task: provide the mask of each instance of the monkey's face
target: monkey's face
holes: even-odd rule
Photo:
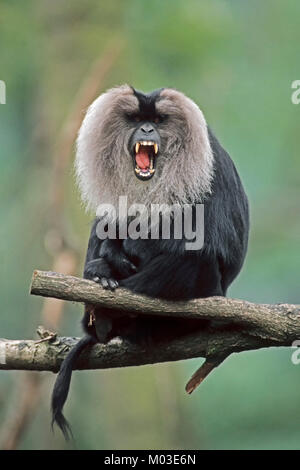
[[[98,97],[89,108],[80,130],[77,143],[76,167],[78,180],[83,199],[89,207],[97,210],[98,204],[107,203],[117,205],[120,196],[127,195],[129,204],[135,203],[147,205],[158,204],[188,203],[200,199],[210,190],[213,171],[213,158],[205,119],[201,111],[195,103],[177,90],[165,88],[146,94],[139,92],[126,84],[112,89]]]
[[[161,176],[164,167],[168,168],[168,163],[172,162],[172,153],[170,156],[170,148],[173,153],[177,144],[177,153],[183,145],[184,147],[184,141],[187,137],[188,133],[187,128],[187,118],[183,104],[180,105],[180,98],[182,99],[183,95],[173,90],[160,89],[147,94],[137,91],[132,88],[132,93],[137,101],[137,105],[134,111],[126,114],[126,119],[134,128],[129,141],[129,146],[128,150],[132,157],[135,176],[142,181],[146,181],[152,178],[158,168],[158,177]]]

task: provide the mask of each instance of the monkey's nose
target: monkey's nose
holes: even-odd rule
[[[145,133],[149,134],[154,131],[154,130],[153,126],[149,123],[146,123],[141,126],[141,131],[145,132]]]

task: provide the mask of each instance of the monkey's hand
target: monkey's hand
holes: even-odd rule
[[[97,258],[87,262],[85,266],[84,273],[84,278],[87,279],[92,280],[102,285],[103,288],[113,290],[119,286],[118,281],[114,278],[112,269],[108,263],[105,258]]]
[[[131,276],[137,272],[137,268],[130,260],[123,251],[121,246],[117,244],[118,242],[106,239],[102,244],[100,250],[100,256],[105,259],[105,260],[112,269],[118,279],[125,279]]]

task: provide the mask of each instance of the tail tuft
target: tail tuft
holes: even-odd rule
[[[76,362],[81,353],[86,347],[95,343],[95,339],[91,336],[87,335],[82,338],[71,350],[62,363],[53,390],[51,403],[52,413],[52,430],[55,423],[58,425],[67,441],[71,438],[73,438],[72,432],[69,424],[63,415],[62,411],[68,395],[71,379],[73,369]]]
[[[54,423],[56,423],[61,430],[63,434],[66,441],[72,440],[73,436],[71,428],[68,422],[65,418],[62,412],[63,411],[57,410],[55,412],[53,408],[52,410],[53,416],[51,425],[52,427],[53,432],[54,430]]]

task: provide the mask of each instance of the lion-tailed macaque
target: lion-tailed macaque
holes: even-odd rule
[[[202,112],[193,101],[175,89],[162,88],[146,94],[126,85],[111,89],[96,99],[89,108],[80,129],[77,142],[76,169],[79,188],[87,208],[95,213],[96,217],[91,230],[83,276],[100,284],[103,288],[115,290],[119,286],[143,295],[174,300],[183,300],[212,296],[225,296],[228,288],[241,269],[246,254],[249,228],[248,202],[234,163],[208,127]],[[181,334],[206,326],[201,322],[168,318],[147,318],[87,305],[83,321],[85,335],[74,347],[63,362],[55,384],[52,399],[53,422],[57,423],[67,438],[71,428],[61,413],[68,394],[73,366],[83,349],[98,342],[105,343],[117,337],[135,341],[147,340],[148,347],[155,347],[155,341],[168,341],[172,333]],[[193,217],[199,204],[204,206],[203,243],[197,248],[187,249],[187,236],[175,237],[172,229],[170,237],[163,237],[162,221],[168,216],[173,229],[176,222],[174,214],[170,216],[170,207],[182,209],[190,207]],[[132,213],[120,210],[120,198],[126,197],[127,208],[138,206],[140,213],[135,228],[144,227],[143,237],[123,235],[133,220]],[[160,213],[155,225],[148,217],[153,207],[160,207]],[[112,236],[106,238],[99,236],[105,231],[102,225],[113,226]],[[191,226],[195,228],[194,218]]]

